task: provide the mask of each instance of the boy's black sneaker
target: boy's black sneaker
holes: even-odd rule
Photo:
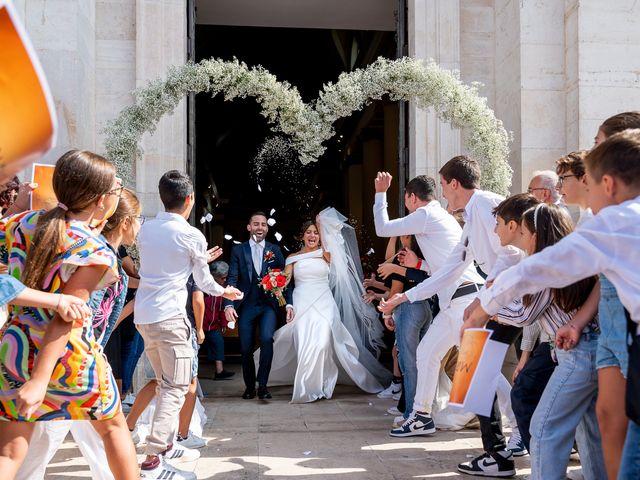
[[[515,476],[516,472],[512,454],[509,450],[503,450],[490,454],[486,452],[472,460],[458,465],[458,471],[465,474],[477,476],[496,477],[510,477]]]

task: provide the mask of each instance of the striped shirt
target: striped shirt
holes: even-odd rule
[[[576,313],[576,310],[569,313],[562,310],[553,300],[553,295],[551,289],[546,289],[531,296],[531,300],[528,306],[524,305],[522,298],[518,298],[508,305],[500,309],[496,316],[498,322],[521,327],[527,326],[532,324],[537,320],[539,321],[542,329],[553,339],[557,330],[568,323]],[[597,320],[595,317],[586,328],[585,331],[592,329],[597,329]]]

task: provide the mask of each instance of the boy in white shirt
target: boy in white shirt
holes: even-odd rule
[[[430,278],[402,294],[397,294],[379,307],[383,313],[388,313],[403,302],[423,300],[446,289],[459,280],[461,274],[475,262],[488,280],[494,279],[497,273],[518,262],[522,256],[522,252],[513,246],[501,246],[500,241],[494,230],[496,223],[493,211],[504,199],[501,195],[479,189],[480,177],[480,167],[476,161],[465,156],[457,156],[448,161],[440,170],[440,181],[444,196],[452,211],[463,209],[465,222],[461,239],[438,270],[433,272]],[[483,445],[486,453],[458,467],[463,473],[497,476],[510,476],[516,474],[511,452],[507,448],[501,425],[501,413],[496,399],[490,417],[480,417]],[[420,376],[414,404],[414,414],[398,429],[392,431],[392,435],[403,436],[409,430],[430,420],[430,400],[424,393],[426,389],[420,388]],[[495,331],[492,339],[511,345],[520,334],[520,328],[495,323],[491,328]],[[425,265],[418,265],[417,256],[410,253],[404,256],[404,266],[426,269]],[[473,311],[477,302],[476,298],[465,311]],[[463,319],[457,318],[459,325]],[[425,339],[431,334],[429,330]]]
[[[483,326],[489,317],[514,298],[548,288],[560,288],[597,273],[604,273],[615,287],[622,303],[626,309],[634,341],[630,351],[626,399],[626,411],[630,421],[620,470],[618,478],[638,478],[640,474],[640,357],[640,325],[640,265],[640,148],[640,128],[615,134],[592,150],[585,159],[587,181],[589,197],[588,202],[596,216],[559,242],[498,275],[492,286],[480,295],[480,304],[465,322],[463,328]]]
[[[213,259],[214,249],[208,251],[205,237],[200,231],[190,225],[187,220],[194,204],[193,186],[188,176],[175,170],[164,173],[159,182],[159,193],[165,209],[141,228],[137,241],[140,254],[140,281],[136,296],[134,321],[145,342],[145,353],[154,370],[158,386],[155,410],[150,433],[147,439],[146,458],[141,467],[141,478],[196,479],[193,473],[176,469],[165,463],[165,458],[184,461],[195,460],[200,456],[197,450],[174,447],[179,413],[191,381],[193,350],[191,336],[191,325],[186,313],[187,293],[187,281],[191,273],[200,289],[210,295],[221,296],[233,300],[242,296],[241,292],[233,287],[222,288],[209,273],[208,262]]]

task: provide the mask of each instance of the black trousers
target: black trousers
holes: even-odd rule
[[[506,449],[506,443],[504,435],[502,431],[501,414],[496,396],[495,396],[491,413],[489,417],[478,415],[482,437],[483,447],[486,452],[491,453]],[[489,321],[486,328],[494,331],[491,339],[498,342],[510,345],[514,343],[521,334],[522,328],[501,324],[494,321]]]
[[[521,436],[527,450],[530,450],[530,443],[531,435],[529,431],[531,419],[546,386],[557,364],[553,359],[551,355],[551,348],[549,343],[543,342],[534,350],[531,357],[516,379],[511,392],[511,403]]]

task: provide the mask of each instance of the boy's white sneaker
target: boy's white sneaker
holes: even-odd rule
[[[197,450],[189,448],[182,446],[176,442],[173,445],[171,449],[164,454],[165,459],[172,464],[194,461],[200,458],[200,452]]]
[[[392,382],[389,387],[382,391],[377,394],[377,397],[383,399],[390,399],[395,395],[399,395],[402,390],[402,383],[394,383]]]
[[[166,479],[177,480],[197,480],[195,473],[178,469],[168,463],[161,454],[158,458],[160,463],[155,468],[146,470],[141,468],[140,474],[140,478],[146,480],[162,480]]]
[[[189,431],[187,438],[181,439],[183,438],[178,437],[176,441],[178,445],[186,448],[193,449],[198,449],[207,445],[207,441],[200,437],[194,434],[193,432]]]

